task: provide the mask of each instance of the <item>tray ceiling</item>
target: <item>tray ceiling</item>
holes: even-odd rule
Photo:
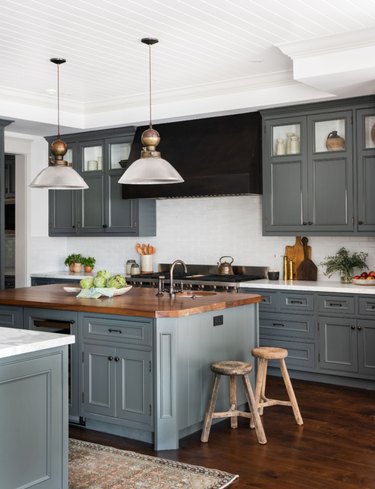
[[[42,109],[52,108],[55,101],[56,75],[55,66],[48,61],[52,57],[65,57],[67,62],[61,69],[61,97],[65,111],[78,114],[103,112],[118,109],[145,106],[148,87],[147,47],[139,42],[142,37],[156,37],[161,41],[153,48],[153,89],[155,104],[174,102],[180,98],[196,99],[262,88],[293,81],[293,61],[276,46],[290,44],[375,28],[375,3],[371,0],[343,0],[335,2],[322,0],[188,0],[36,0],[1,0],[0,5],[0,63],[0,97]],[[69,120],[70,125],[85,126],[85,122]],[[9,107],[1,116],[12,117]],[[43,116],[39,115],[39,122],[43,122]],[[50,122],[46,114],[44,122]]]

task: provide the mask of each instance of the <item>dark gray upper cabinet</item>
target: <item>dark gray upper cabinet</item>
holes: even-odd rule
[[[66,158],[81,175],[90,187],[85,190],[51,190],[49,197],[49,236],[103,236],[107,235],[128,236],[151,236],[156,234],[156,208],[154,200],[123,200],[122,195],[122,186],[118,181],[124,170],[134,133],[134,128],[120,128],[111,130],[107,130],[63,136],[64,141],[68,144],[69,149]],[[49,143],[55,138],[47,138]]]
[[[373,183],[375,178],[375,107],[368,109],[362,109],[357,111],[357,121],[356,125],[358,130],[357,135],[357,158],[358,172],[357,177],[358,179],[357,192],[358,218],[356,222],[358,233],[362,234],[375,233],[375,195]]]
[[[371,191],[371,182],[375,176],[375,128],[375,101],[373,97],[361,97],[361,98],[265,111],[262,113],[264,130],[263,151],[263,178],[264,184],[263,207],[263,234],[268,235],[291,235],[297,233],[321,235],[348,235],[356,233],[369,234],[375,233],[375,197]]]

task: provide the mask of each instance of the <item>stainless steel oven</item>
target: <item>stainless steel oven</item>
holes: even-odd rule
[[[78,317],[77,313],[72,311],[55,311],[40,309],[27,308],[24,313],[27,320],[25,323],[27,328],[32,330],[48,332],[60,334],[72,334],[77,336],[78,329],[77,325]],[[78,390],[78,374],[79,370],[78,363],[78,345],[76,341],[73,345],[69,345],[69,415],[71,421],[79,421]]]

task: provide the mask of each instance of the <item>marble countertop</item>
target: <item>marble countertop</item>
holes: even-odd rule
[[[75,273],[68,271],[70,270],[67,270],[63,271],[48,272],[42,273],[31,273],[30,275],[31,277],[40,278],[51,278],[68,279],[66,280],[72,279],[79,280],[91,276],[93,277],[97,274],[92,272],[88,273]]]
[[[313,292],[341,293],[360,294],[375,294],[375,285],[368,286],[349,284],[344,284],[340,282],[328,281],[285,281],[283,280],[273,281],[265,279],[248,282],[242,282],[241,287],[249,289],[264,289],[289,290]]]
[[[21,329],[0,327],[0,358],[6,358],[21,354],[34,352],[66,345],[71,344],[75,342],[75,336],[44,332]]]

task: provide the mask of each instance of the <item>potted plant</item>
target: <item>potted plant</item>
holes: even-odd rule
[[[82,271],[82,258],[81,254],[71,254],[66,257],[64,264],[67,266],[69,266],[69,270],[72,272],[78,273]]]
[[[321,265],[326,267],[325,275],[329,277],[335,272],[339,272],[340,274],[341,281],[345,283],[351,283],[354,274],[353,271],[357,267],[360,271],[368,267],[366,261],[368,254],[364,252],[356,252],[350,253],[345,247],[341,247],[334,256],[327,256]]]
[[[82,263],[84,267],[84,271],[88,273],[90,273],[93,269],[95,265],[96,261],[97,260],[93,257],[83,257],[82,259]]]

